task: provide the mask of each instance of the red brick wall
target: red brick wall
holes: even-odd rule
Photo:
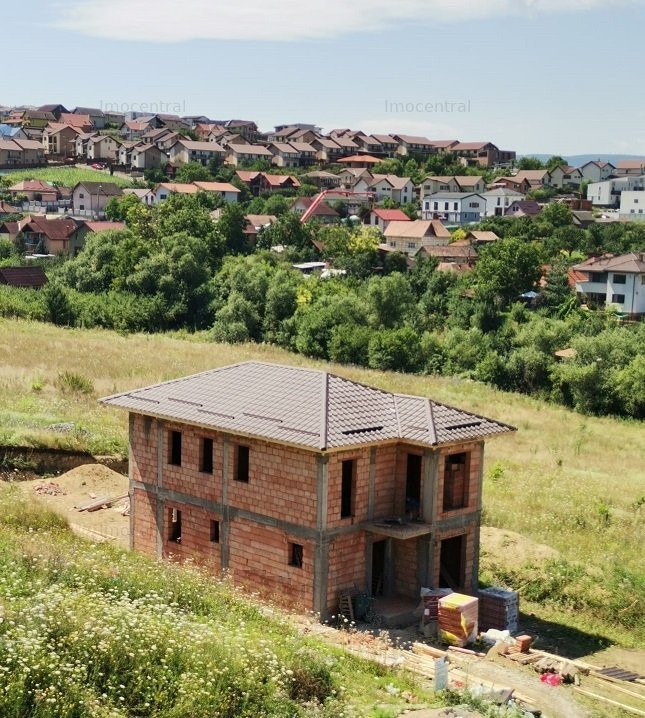
[[[340,592],[346,589],[352,589],[356,587],[360,592],[365,589],[366,568],[365,564],[366,556],[366,537],[363,531],[337,537],[329,546],[327,595],[328,599],[328,608],[332,615],[337,612]]]
[[[439,520],[459,516],[466,515],[479,510],[481,498],[478,488],[479,482],[480,464],[482,460],[482,452],[480,443],[468,443],[441,449],[439,457],[438,478],[438,488],[436,514]],[[466,505],[464,508],[443,512],[443,497],[446,457],[451,454],[455,454],[465,452],[469,455],[468,482]]]
[[[414,598],[418,597],[417,576],[417,541],[413,539],[405,540],[394,540],[393,545],[393,552],[395,592],[399,595]]]
[[[268,597],[281,602],[287,600],[291,607],[311,610],[313,606],[314,543],[298,537],[291,536],[281,529],[260,525],[238,517],[231,522],[229,538],[230,552],[230,572],[235,582],[242,584],[250,591],[256,591]],[[299,568],[289,565],[289,542],[294,542],[303,546],[303,567]]]
[[[374,518],[383,518],[396,515],[396,508],[395,493],[397,477],[397,462],[398,448],[393,445],[391,446],[377,447],[376,452],[375,483],[374,512]]]
[[[239,442],[249,447],[249,483],[243,483],[235,480],[235,464],[236,442],[231,441],[229,451],[229,468],[228,499],[229,505],[305,526],[315,528],[317,517],[317,467],[316,458],[313,453],[258,441]]]
[[[330,455],[328,465],[328,509],[327,526],[331,528],[352,525],[367,520],[370,452],[369,447],[359,450],[336,453]],[[355,460],[355,480],[353,498],[353,516],[346,518],[341,518],[342,461]]]
[[[171,557],[180,561],[190,559],[216,573],[221,572],[221,543],[212,543],[210,539],[210,520],[220,520],[220,542],[222,537],[221,515],[209,512],[202,508],[186,504],[165,501],[163,513],[163,556],[167,558]],[[172,525],[171,516],[173,508],[181,511],[181,542],[177,543],[169,540]]]
[[[131,508],[130,521],[134,523],[133,542],[133,548],[150,556],[156,556],[156,537],[157,533],[156,520],[156,496],[143,490],[135,489],[132,494],[132,504]]]
[[[157,424],[155,420],[134,414],[129,416],[134,428],[131,432],[131,460],[130,471],[132,480],[156,485],[157,477]]]

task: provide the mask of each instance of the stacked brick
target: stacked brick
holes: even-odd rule
[[[513,633],[517,632],[519,620],[519,592],[493,587],[479,590],[477,594],[479,601],[479,630],[486,631],[491,628],[499,630],[507,630]]]
[[[454,646],[463,647],[476,640],[478,632],[478,599],[464,594],[453,593],[439,599],[438,616],[439,635],[442,641]]]

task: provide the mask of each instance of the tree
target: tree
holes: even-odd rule
[[[150,187],[163,182],[167,180],[167,177],[162,169],[156,167],[154,168],[149,168],[144,170],[144,179]]]
[[[180,166],[175,175],[175,182],[189,184],[198,181],[212,181],[213,178],[208,168],[198,163],[190,162]]]
[[[378,327],[393,328],[402,323],[404,319],[413,310],[415,298],[409,282],[403,274],[393,273],[383,277],[374,277],[368,281],[366,289],[366,297],[370,310],[370,319],[373,326]]]
[[[73,323],[73,312],[67,291],[59,282],[49,282],[43,290],[43,298],[47,317],[49,321],[57,325],[66,326]]]
[[[130,208],[138,204],[141,204],[140,200],[135,194],[127,194],[125,195],[112,197],[108,202],[105,208],[105,212],[107,219],[114,221],[126,221],[128,212]]]
[[[542,210],[539,216],[540,222],[548,222],[555,227],[564,227],[572,224],[572,212],[569,206],[561,202],[549,202]]]
[[[554,170],[557,167],[564,166],[568,166],[567,160],[560,156],[554,154],[545,164],[545,168],[550,171]]]
[[[369,341],[368,350],[369,366],[375,369],[405,372],[417,372],[421,369],[422,361],[421,338],[410,326],[393,330],[381,330],[374,333]]]
[[[251,249],[248,237],[244,231],[247,223],[244,210],[239,203],[228,203],[222,209],[220,216],[215,225],[215,230],[216,234],[219,238],[221,246],[224,247],[227,254],[247,254]]]
[[[495,242],[482,249],[479,259],[475,269],[478,293],[486,295],[491,293],[501,299],[505,307],[523,293],[533,288],[541,275],[541,268],[540,255],[538,248],[519,239],[511,238]]]
[[[538,158],[529,156],[521,157],[518,163],[518,168],[521,170],[533,170],[544,169],[544,165]]]
[[[288,212],[278,217],[275,223],[265,229],[263,233],[263,247],[269,247],[279,245],[290,247],[300,250],[305,250],[313,247],[312,241],[313,237],[311,227],[307,224],[301,223],[298,215],[292,212]]]
[[[544,288],[542,294],[542,304],[552,313],[557,312],[560,307],[565,304],[572,295],[571,289],[569,285],[568,274],[568,265],[562,260],[557,260],[548,271]]]

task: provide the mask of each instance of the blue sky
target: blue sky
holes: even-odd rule
[[[338,127],[424,135],[432,139],[487,140],[522,153],[645,153],[645,94],[643,88],[645,0],[324,0],[91,0],[22,0],[3,7],[0,23],[14,32],[3,33],[0,104],[61,102],[69,107],[120,104],[136,109],[143,103],[165,103],[167,111],[210,116],[215,119],[238,117],[256,120],[262,129],[293,121],[317,123],[327,129]],[[424,105],[470,102],[470,112],[426,111]],[[391,112],[386,102],[419,105],[411,111]]]

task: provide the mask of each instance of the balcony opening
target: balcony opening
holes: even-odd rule
[[[386,540],[377,541],[372,544],[372,581],[371,590],[373,596],[383,596],[384,592],[386,553]]]
[[[415,454],[407,454],[406,482],[405,512],[409,519],[415,519],[419,517],[421,508],[421,479],[422,457]]]
[[[447,539],[441,541],[440,554],[440,568],[439,587],[444,588],[450,588],[455,591],[463,588],[465,581],[465,557],[466,535],[460,535],[455,537]]]

